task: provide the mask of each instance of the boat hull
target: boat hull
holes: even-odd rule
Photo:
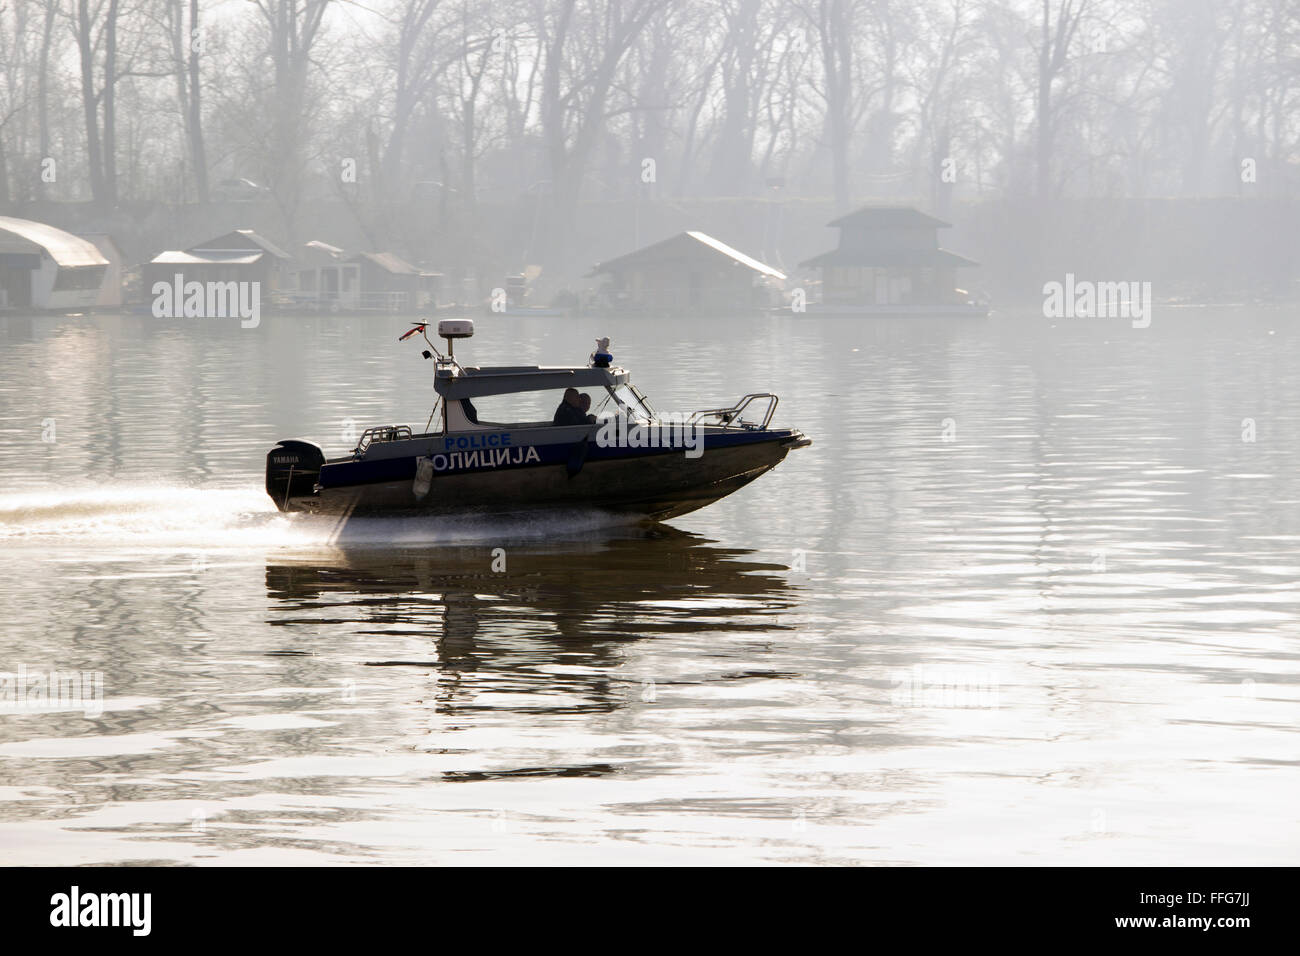
[[[320,487],[311,494],[289,494],[276,504],[284,511],[336,515],[462,515],[468,513],[505,513],[546,509],[592,509],[658,520],[688,513],[727,496],[776,466],[791,449],[811,443],[800,432],[783,430],[755,432],[723,445],[706,442],[702,454],[692,459],[680,449],[656,449],[649,453],[606,455],[591,442],[585,455],[565,447],[565,461],[543,460],[522,466],[435,474],[428,477],[428,491],[417,495],[419,457],[389,462],[386,470],[397,474],[393,477]]]

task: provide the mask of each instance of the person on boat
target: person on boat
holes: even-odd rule
[[[579,410],[584,416],[585,421],[590,424],[594,424],[597,420],[595,415],[589,413],[592,402],[591,396],[586,393],[580,393]]]
[[[581,408],[581,401],[579,392],[574,388],[570,387],[565,390],[563,398],[553,417],[553,424],[558,426],[586,424],[588,420]]]

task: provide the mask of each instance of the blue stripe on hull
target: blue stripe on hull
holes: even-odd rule
[[[434,455],[435,467],[440,459],[446,458],[446,467],[436,470],[433,477],[560,465],[566,465],[573,458],[578,447],[577,443],[559,443],[544,445],[517,445],[506,448],[443,452]],[[335,488],[414,479],[420,458],[429,456],[408,456],[388,459],[331,462],[321,466],[319,481],[321,488]],[[704,451],[767,442],[782,442],[794,437],[795,431],[783,429],[762,431],[739,431],[729,434],[705,436]],[[594,437],[587,441],[585,461],[596,461],[686,453],[683,447],[652,448],[600,447]],[[529,450],[536,451],[536,458],[529,454]]]

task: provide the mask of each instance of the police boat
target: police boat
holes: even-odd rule
[[[658,415],[624,368],[614,365],[608,339],[600,339],[587,367],[463,366],[454,357],[455,341],[473,336],[473,320],[449,319],[438,322],[437,333],[446,343],[445,355],[428,337],[427,324],[417,324],[399,339],[421,335],[429,346],[423,357],[435,359],[434,383],[437,400],[428,422],[441,427],[416,434],[406,424],[368,427],[348,455],[328,459],[318,445],[301,439],[282,439],[267,455],[265,489],[281,511],[339,515],[510,513],[550,508],[593,509],[657,521],[699,509],[741,488],[781,462],[789,451],[812,444],[800,431],[770,427],[779,399],[772,393],[748,393],[733,405],[680,415]]]

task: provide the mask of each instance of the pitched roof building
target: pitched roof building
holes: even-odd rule
[[[278,290],[292,257],[277,245],[252,230],[239,229],[181,250],[165,250],[143,266],[142,271],[146,294],[158,281],[171,283],[176,275],[181,275],[184,281],[216,282],[240,281],[259,282],[264,294]]]
[[[840,230],[838,247],[801,263],[801,267],[822,269],[822,302],[829,305],[886,306],[952,305],[965,303],[969,295],[956,287],[956,269],[978,266],[978,262],[940,248],[937,231],[952,225],[909,207],[876,207],[868,206],[831,221],[828,225]]]
[[[746,311],[768,304],[768,285],[786,279],[784,273],[702,232],[688,231],[599,264],[588,275],[605,277],[606,283],[603,293],[610,305],[633,310],[675,312],[691,311],[712,312]]]
[[[44,223],[29,220],[0,216],[0,307],[62,310],[87,308],[96,304],[110,262],[93,242]]]
[[[297,306],[332,311],[378,310],[391,312],[414,311],[436,304],[441,275],[420,270],[395,254],[387,252],[349,254],[341,248],[318,240],[306,242],[292,269],[294,277],[285,291]]]

